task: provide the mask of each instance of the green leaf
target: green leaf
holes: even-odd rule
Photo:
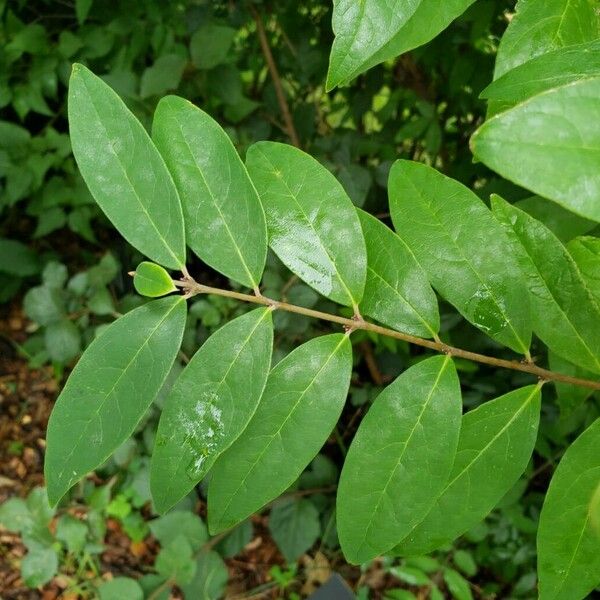
[[[143,600],[144,595],[142,589],[138,583],[133,579],[125,577],[117,577],[109,581],[103,583],[98,587],[98,591],[100,600],[122,600],[126,598],[129,600]]]
[[[181,269],[185,263],[185,245],[183,217],[177,190],[163,160],[145,130],[114,91],[85,67],[76,63],[73,68],[69,88],[69,125],[74,155],[82,175],[96,201],[117,229],[134,247],[154,261],[172,269]]]
[[[41,325],[48,325],[62,319],[65,314],[65,299],[63,290],[42,285],[31,288],[24,297],[23,304],[25,314],[31,319]]]
[[[594,393],[593,389],[583,387],[554,381],[557,394],[557,402],[560,409],[561,417],[565,418],[570,415],[580,406]],[[563,374],[585,379],[593,379],[597,377],[594,373],[575,365],[559,356],[550,350],[548,353],[549,367],[552,371],[558,372]]]
[[[575,237],[589,232],[597,226],[597,223],[581,217],[553,202],[549,202],[543,198],[536,196],[535,196],[513,203],[519,208],[543,223],[559,238],[561,242],[565,243]]]
[[[393,551],[402,555],[418,555],[427,553],[453,540],[481,521],[494,507],[514,484],[527,466],[537,437],[541,398],[539,386],[529,386],[514,391],[481,405],[463,416],[457,452],[450,476],[427,514]]]
[[[157,557],[155,565],[156,571],[166,579],[174,582],[179,585],[190,583],[196,573],[197,568],[197,564],[194,559],[193,551],[191,546],[183,534],[178,534],[169,544],[162,548]]]
[[[542,93],[511,109],[497,115],[484,123],[471,138],[471,148],[476,157],[489,167],[507,179],[559,204],[585,218],[600,221],[600,169],[600,103],[596,100],[600,94],[600,78],[582,80]]]
[[[40,270],[40,262],[36,253],[20,242],[8,239],[0,239],[0,272],[19,277],[25,277],[38,274]]]
[[[600,238],[589,236],[582,236],[572,240],[567,244],[567,248],[577,266],[587,288],[594,297],[600,307]]]
[[[47,326],[44,333],[44,337],[46,349],[51,360],[56,362],[63,363],[68,362],[77,356],[81,349],[81,338],[79,330],[75,324],[69,319],[64,319],[51,323]]]
[[[458,568],[466,575],[470,577],[474,577],[477,573],[478,569],[477,565],[473,556],[470,552],[463,550],[456,550],[453,555],[453,561]]]
[[[589,0],[545,0],[541,2],[534,0],[518,0],[516,8],[516,12],[502,38],[497,53],[494,78],[497,79],[505,73],[539,55],[567,46],[595,40],[599,35],[598,20],[593,3]]]
[[[495,216],[505,225],[506,229],[520,244],[515,254],[526,277],[531,302],[534,331],[550,349],[570,362],[600,374],[600,310],[571,256],[554,234],[541,223],[516,207],[509,204],[497,196],[492,196],[492,208]]]
[[[215,547],[219,554],[225,558],[230,558],[235,556],[243,550],[246,545],[250,543],[253,537],[253,528],[251,520],[246,520],[241,523],[225,536]]]
[[[423,164],[407,161],[396,161],[391,170],[389,180],[390,210],[396,231],[412,250],[417,260],[426,272],[434,288],[468,320],[488,335],[518,352],[527,354],[531,337],[530,313],[524,279],[513,256],[510,240],[483,202],[466,187]]]
[[[61,541],[64,542],[69,552],[74,553],[80,553],[84,548],[88,531],[86,524],[70,515],[66,514],[59,518],[56,525],[56,538]]]
[[[250,147],[247,154],[246,163],[251,177],[258,191],[266,213],[270,247],[289,269],[324,296],[347,306],[358,306],[363,294],[366,275],[366,251],[360,223],[353,204],[341,185],[329,171],[311,156],[294,147],[274,142],[259,142]]]
[[[159,541],[163,547],[169,545],[180,534],[184,536],[194,551],[199,550],[204,543],[208,541],[208,533],[205,525],[201,518],[195,514],[189,511],[182,511],[176,510],[150,522],[150,529],[152,533]]]
[[[162,95],[168,91],[178,88],[188,60],[183,56],[176,54],[166,54],[158,58],[153,65],[145,69],[141,79],[140,88],[140,98],[146,98],[157,95]]]
[[[417,262],[412,252],[402,239],[376,218],[361,210],[357,210],[360,220],[367,248],[367,278],[364,295],[360,305],[361,313],[397,330],[422,337],[436,337],[440,325],[437,300],[425,273]]]
[[[345,334],[332,334],[313,339],[297,348],[275,366],[270,374],[261,400],[257,410],[244,432],[214,466],[209,487],[209,527],[213,534],[233,526],[258,510],[285,491],[298,477],[322,447],[338,420],[347,396],[352,368],[352,353],[350,341]]]
[[[226,61],[230,51],[231,46],[236,34],[236,30],[232,28],[211,23],[206,23],[194,32],[190,40],[190,54],[194,65],[199,69],[211,69]]]
[[[444,579],[452,596],[456,600],[472,600],[473,598],[468,582],[456,571],[452,569],[446,568],[443,573]]]
[[[190,491],[205,475],[217,459],[240,435],[255,412],[264,389],[270,365],[273,339],[272,312],[269,308],[260,308],[230,321],[211,336],[197,352],[176,381],[166,401],[160,420],[152,458],[151,477],[151,489],[156,509],[162,513],[170,508]]]
[[[151,302],[128,313],[107,327],[105,331],[91,343],[75,367],[55,405],[48,424],[45,472],[50,502],[55,505],[68,489],[90,471],[102,464],[131,434],[155,397],[167,376],[181,344],[186,315],[185,302],[181,297],[171,297]]]
[[[21,562],[21,575],[26,585],[30,588],[36,588],[43,585],[52,579],[56,574],[58,570],[58,557],[54,549],[50,548],[36,548],[28,552]]]
[[[321,532],[319,513],[313,504],[308,499],[284,499],[276,504],[271,511],[269,518],[269,528],[273,538],[288,564],[292,564],[314,544]]]
[[[77,18],[79,25],[82,25],[85,21],[93,4],[93,0],[75,0],[75,10]]]
[[[432,506],[450,474],[458,441],[461,418],[461,393],[454,365],[449,356],[437,356],[422,361],[404,372],[378,396],[361,424],[349,449],[339,482],[337,500],[337,528],[344,556],[352,563],[363,563],[389,550],[422,520]]]
[[[186,598],[191,598],[195,600],[212,600],[223,597],[226,585],[229,578],[227,567],[222,559],[217,552],[211,551],[201,551],[196,562],[196,570],[193,579],[188,583],[180,586]]]
[[[267,237],[264,213],[252,182],[229,137],[211,117],[186,100],[170,95],[159,102],[153,122],[153,137],[175,179],[182,201],[186,225],[186,237],[188,245],[202,260],[231,279],[249,287],[258,287],[266,261]]]
[[[480,97],[501,104],[502,109],[510,108],[542,92],[584,79],[588,79],[595,76],[600,76],[600,39],[587,43],[563,48],[540,55],[509,71],[487,87],[481,92]]]
[[[159,297],[178,290],[177,289],[170,276],[164,268],[154,263],[144,261],[138,265],[135,272],[133,281],[135,289],[140,295],[150,297]]]
[[[593,526],[592,501],[600,483],[600,419],[597,419],[566,451],[553,476],[541,512],[537,538],[539,590],[539,600],[573,600],[584,598],[600,584],[600,534]]]
[[[428,42],[449,25],[452,21],[463,13],[476,0],[450,0],[440,3],[435,0],[407,0],[388,2],[382,2],[378,0],[364,0],[360,2],[353,0],[334,0],[332,23],[335,39],[332,47],[327,82],[327,90],[346,83],[369,68]]]

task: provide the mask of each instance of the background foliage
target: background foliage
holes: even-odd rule
[[[386,220],[388,172],[394,159],[405,158],[430,164],[473,189],[484,199],[495,191],[548,224],[565,241],[594,229],[593,223],[539,201],[472,160],[468,139],[486,115],[486,103],[478,96],[493,78],[496,53],[514,3],[500,0],[480,0],[429,44],[368,70],[349,85],[326,93],[325,83],[332,37],[330,2],[199,2],[120,1],[110,8],[92,0],[72,2],[0,2],[0,297],[5,307],[22,305],[28,323],[26,339],[11,340],[16,353],[34,369],[47,365],[59,382],[100,328],[142,302],[122,274],[137,264],[141,257],[117,236],[88,193],[73,161],[66,123],[66,91],[72,62],[83,62],[113,87],[147,128],[159,97],[174,91],[209,112],[226,130],[243,156],[248,146],[259,140],[291,141],[256,29],[263,24],[287,97],[299,144],[335,173],[356,205]],[[271,569],[266,587],[293,598],[311,576],[311,566],[298,558],[316,549],[354,584],[359,597],[409,598],[420,589],[437,589],[448,597],[535,597],[535,535],[543,494],[556,463],[570,442],[598,415],[598,398],[584,405],[585,392],[558,387],[558,403],[545,402],[535,456],[518,484],[487,519],[453,545],[422,559],[390,560],[378,566],[385,584],[373,584],[367,565],[360,574],[343,566],[332,516],[334,494],[343,455],[361,417],[383,386],[420,358],[418,349],[364,333],[352,337],[361,358],[354,363],[350,400],[333,437],[287,494],[273,505],[267,527],[281,554]],[[160,596],[173,581],[184,591],[203,590],[204,598],[219,598],[229,576],[223,559],[236,555],[251,540],[256,523],[245,522],[226,538],[209,540],[201,515],[205,496],[201,488],[167,517],[155,518],[150,504],[148,465],[164,390],[142,427],[99,472],[97,481],[86,481],[56,515],[47,509],[41,488],[2,504],[0,523],[19,532],[29,551],[20,566],[25,586],[47,585],[59,571],[67,578],[67,589],[93,598],[98,587],[101,598],[122,597],[132,580],[116,580],[100,588],[106,521],[113,518],[133,544],[154,538],[161,547],[139,584],[146,595]],[[224,298],[194,299],[185,324],[182,364],[222,323],[248,309]],[[525,384],[523,376],[458,361],[466,409]],[[264,294],[324,310],[336,310],[269,254]],[[449,305],[441,304],[441,333],[455,345],[500,356],[506,351],[463,321]],[[293,315],[275,313],[276,357],[281,357],[325,325]],[[208,283],[228,284],[198,261],[190,267]],[[2,453],[23,453],[16,440],[3,441]],[[550,357],[562,371],[569,368],[557,357]],[[127,597],[143,597],[136,586]],[[84,517],[71,509],[82,504]]]

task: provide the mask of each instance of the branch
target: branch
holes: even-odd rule
[[[180,281],[174,281],[175,286],[182,288],[187,298],[199,294],[212,294],[232,298],[241,301],[260,305],[342,325],[347,331],[362,330],[370,331],[385,336],[397,339],[455,357],[495,367],[513,370],[528,373],[537,377],[543,381],[556,381],[600,391],[600,381],[596,381],[579,378],[548,370],[537,366],[529,362],[522,362],[497,358],[473,352],[447,345],[443,342],[426,339],[390,329],[365,320],[361,317],[349,319],[341,316],[274,300],[259,294],[251,295],[229,290],[211,287],[200,284],[190,277],[185,277]]]
[[[277,98],[288,135],[293,145],[300,149],[301,146],[300,141],[292,119],[290,111],[281,82],[280,76],[270,48],[263,22],[260,14],[254,6],[249,7],[255,21],[261,47],[270,74],[276,91]]]

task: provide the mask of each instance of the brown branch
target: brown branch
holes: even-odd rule
[[[262,18],[259,12],[253,5],[249,7],[255,21],[262,52],[264,57],[275,88],[276,95],[285,125],[287,134],[292,144],[298,148],[302,147],[292,119],[289,107],[282,85],[280,76],[270,48]]]
[[[202,285],[191,278],[185,278],[180,281],[174,281],[175,285],[181,288],[187,297],[199,294],[212,294],[232,298],[241,301],[265,306],[301,315],[342,325],[347,331],[364,330],[397,339],[455,357],[495,367],[508,369],[531,374],[544,381],[556,381],[600,391],[600,381],[591,380],[574,377],[542,368],[528,362],[521,362],[488,356],[447,345],[443,342],[426,339],[394,330],[366,321],[362,317],[349,319],[341,316],[274,300],[261,295],[250,295],[239,292]]]

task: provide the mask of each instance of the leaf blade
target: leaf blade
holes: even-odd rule
[[[90,345],[77,364],[56,403],[48,425],[45,473],[50,501],[54,505],[74,483],[105,461],[116,448],[128,438],[158,392],[174,361],[182,339],[186,312],[184,299],[180,297],[171,297],[151,302],[128,313],[113,323]],[[73,424],[82,422],[86,424],[74,428]],[[121,415],[121,421],[116,421],[116,415]]]
[[[348,83],[352,79],[373,66],[426,43],[432,39],[468,8],[476,0],[450,0],[441,4],[433,0],[412,0],[388,4],[369,0],[359,3],[348,0],[336,0],[333,5],[332,26],[335,36],[331,52],[326,86],[328,91],[339,85]]]
[[[532,308],[533,329],[549,348],[567,360],[596,373],[600,373],[600,310],[587,289],[576,265],[567,250],[550,230],[534,218],[497,196],[492,196],[492,209],[495,216],[519,243],[516,254],[522,270],[526,273]]]
[[[562,47],[592,41],[598,37],[598,19],[590,2],[586,0],[549,0],[541,4],[534,0],[519,0],[516,7],[516,12],[502,38],[497,52],[494,79],[535,57]]]
[[[466,187],[425,165],[408,161],[397,161],[392,167],[389,181],[390,209],[394,226],[399,236],[404,239],[427,274],[434,288],[468,320],[488,335],[516,351],[527,355],[531,337],[531,324],[524,279],[510,251],[510,240],[482,201]]]
[[[267,234],[264,213],[256,191],[240,158],[229,137],[217,122],[190,102],[176,96],[167,96],[160,101],[157,107],[153,125],[152,136],[173,176],[181,198],[186,224],[186,240],[191,249],[205,262],[228,277],[251,288],[258,287],[265,266],[267,245]]]
[[[242,432],[255,411],[265,386],[270,364],[273,339],[272,312],[269,308],[259,308],[232,320],[217,331],[201,346],[175,383],[166,401],[159,424],[151,465],[150,485],[156,509],[162,513],[169,509],[198,483],[214,463],[218,456],[229,447]]]
[[[185,246],[183,216],[177,190],[163,160],[145,130],[113,90],[84,66],[75,64],[69,84],[68,108],[69,124],[73,152],[82,175],[95,200],[122,235],[136,248],[155,262],[173,269],[181,269],[185,264]]]
[[[600,91],[600,76],[578,81],[537,95],[518,105],[489,119],[471,137],[471,149],[475,156],[487,166],[507,179],[557,203],[583,217],[600,222],[600,205],[597,200],[600,193],[600,176],[598,166],[600,159],[600,105],[596,102]]]
[[[349,386],[352,367],[352,352],[348,336],[341,334],[331,334],[314,339],[301,345],[275,366],[269,376],[265,390],[257,410],[244,432],[215,464],[209,488],[209,526],[213,535],[237,524],[285,491],[300,475],[325,442],[341,413]]]
[[[361,424],[348,452],[338,486],[337,515],[338,535],[346,558],[352,563],[362,563],[393,547],[425,515],[448,478],[458,442],[461,416],[461,396],[457,375],[450,357],[437,356],[425,360],[410,368],[378,396]]]
[[[564,454],[552,478],[541,512],[537,539],[540,600],[567,600],[586,597],[600,582],[600,534],[593,528],[592,504],[600,482],[600,419],[596,419],[575,441]]]
[[[475,525],[487,515],[516,481],[525,469],[532,453],[537,436],[541,402],[540,385],[518,389],[483,404],[463,416],[457,452],[451,474],[436,502],[427,515],[394,550],[402,555],[425,554],[453,540]],[[477,487],[472,490],[471,481],[477,481]]]
[[[363,295],[366,273],[366,251],[360,224],[353,205],[342,186],[329,171],[309,155],[291,146],[273,142],[258,142],[248,149],[246,164],[251,177],[258,191],[265,211],[269,233],[269,245],[287,267],[316,290],[330,299],[348,306],[357,306]]]
[[[367,248],[367,278],[364,295],[360,305],[361,314],[367,315],[397,330],[423,337],[436,337],[440,326],[437,300],[424,272],[417,262],[413,254],[403,240],[377,219],[364,211],[357,209]]]

